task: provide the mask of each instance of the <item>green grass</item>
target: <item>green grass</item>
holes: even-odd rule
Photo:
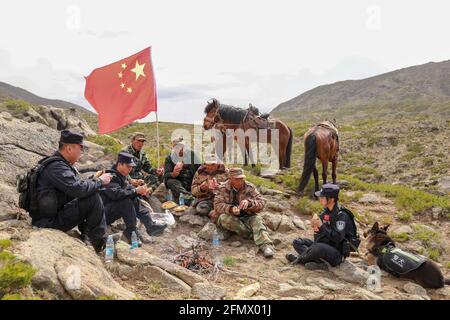
[[[230,256],[227,256],[223,258],[223,264],[226,266],[231,267],[235,266],[237,262],[235,258]]]
[[[123,147],[123,145],[115,139],[112,137],[108,135],[98,135],[96,136],[92,136],[88,138],[89,141],[97,144],[105,148],[105,153],[115,155],[119,153]]]
[[[7,249],[11,246],[12,243],[11,240],[3,239],[5,240],[0,240],[0,252],[1,252]]]
[[[400,233],[393,233],[389,235],[397,242],[405,242],[409,240],[409,237],[408,233],[404,232]]]
[[[270,189],[282,190],[284,189],[274,182],[267,179],[255,176],[248,172],[246,172],[246,180],[253,184],[257,186],[263,186]]]
[[[319,201],[313,201],[305,197],[303,197],[299,199],[295,205],[295,208],[298,209],[301,214],[309,215],[320,214],[323,210],[323,208]]]
[[[439,238],[439,233],[435,231],[429,229],[422,225],[414,225],[413,227],[414,233],[411,237],[415,240],[419,240],[425,247],[429,248],[432,244],[433,241],[437,241]]]
[[[435,248],[430,248],[427,250],[428,256],[429,258],[433,260],[438,262],[441,255],[441,254],[439,250]]]
[[[398,211],[396,215],[399,220],[403,222],[407,222],[411,221],[413,216],[411,212],[407,211]]]
[[[1,109],[5,110],[10,113],[14,115],[18,114],[22,114],[26,111],[33,107],[27,102],[23,100],[19,99],[6,99],[1,105]]]
[[[450,210],[450,198],[448,197],[431,194],[402,185],[395,185],[383,183],[368,183],[349,175],[342,175],[341,178],[348,181],[352,190],[369,191],[382,193],[386,196],[393,199],[398,210],[412,213],[413,214],[419,214],[423,213],[428,209],[434,207],[440,207],[447,211]]]
[[[41,300],[41,298],[37,297],[32,297],[24,296],[20,294],[6,294],[0,299],[3,300]]]

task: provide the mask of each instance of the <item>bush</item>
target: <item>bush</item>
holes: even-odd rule
[[[295,205],[295,208],[299,210],[302,214],[312,215],[315,214],[319,214],[323,209],[322,205],[317,201],[312,201],[304,197],[301,197]]]
[[[392,239],[393,239],[397,242],[405,242],[409,240],[409,236],[408,233],[404,232],[400,233],[395,233],[391,234]]]
[[[92,136],[88,138],[89,141],[104,147],[105,149],[105,153],[112,154],[117,154],[121,151],[123,147],[122,144],[112,137],[108,135],[99,135],[95,136]]]
[[[227,256],[223,258],[223,263],[226,267],[227,266],[231,267],[236,265],[236,260],[235,258],[230,256]]]

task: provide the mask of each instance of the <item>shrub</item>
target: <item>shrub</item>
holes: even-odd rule
[[[104,147],[105,149],[105,153],[112,154],[118,154],[121,150],[123,148],[122,144],[112,137],[108,135],[98,135],[96,136],[92,136],[88,138],[88,140],[99,145]]]

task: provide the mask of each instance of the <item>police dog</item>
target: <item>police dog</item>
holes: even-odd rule
[[[387,231],[389,225],[380,228],[378,222],[375,222],[372,228],[364,233],[364,237],[366,238],[366,247],[368,251],[366,255],[367,259],[369,265],[377,265],[382,269],[398,277],[412,280],[426,288],[433,288],[435,289],[443,287],[450,284],[450,279],[445,279],[437,264],[430,260],[425,258],[425,261],[417,268],[402,274],[395,274],[386,266],[385,262],[382,258],[382,249],[388,246],[391,248],[395,247],[395,243],[393,239],[387,235]]]

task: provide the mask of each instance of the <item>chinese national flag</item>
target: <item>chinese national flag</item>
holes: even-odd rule
[[[85,97],[98,113],[98,130],[100,134],[109,133],[129,124],[136,120],[144,117],[153,111],[157,111],[157,101],[155,80],[151,60],[151,48],[147,48],[142,51],[129,57],[106,66],[96,69],[86,78]]]

